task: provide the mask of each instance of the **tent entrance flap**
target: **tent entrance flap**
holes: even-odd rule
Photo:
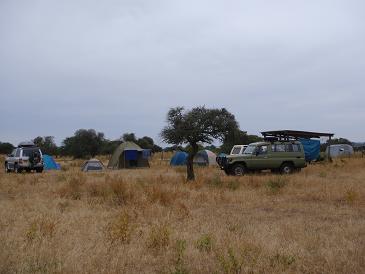
[[[123,153],[125,153],[125,160],[129,161],[133,160],[131,161],[136,161],[138,158],[138,154],[137,150],[127,150]]]

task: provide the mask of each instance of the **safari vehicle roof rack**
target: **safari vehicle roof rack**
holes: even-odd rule
[[[311,132],[307,131],[287,130],[277,130],[273,131],[265,131],[260,133],[264,136],[265,141],[266,140],[274,140],[272,139],[281,140],[296,140],[300,138],[308,139],[312,138],[316,138],[327,137],[330,139],[335,135],[333,133],[329,133]]]
[[[35,144],[31,141],[27,141],[23,142],[20,142],[18,145],[19,148],[24,147],[35,147]]]

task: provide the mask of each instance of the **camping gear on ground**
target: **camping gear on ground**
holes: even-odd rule
[[[333,144],[335,145],[330,145],[330,146],[326,148],[326,155],[328,155],[328,150],[331,157],[348,157],[354,154],[354,150],[352,146],[348,144]]]
[[[187,160],[188,156],[188,153],[181,151],[176,151],[172,158],[171,157],[170,164],[172,166],[181,166],[186,165]]]
[[[305,160],[308,162],[310,162],[318,159],[320,154],[320,140],[306,139],[301,138],[299,140],[303,146],[305,154]]]
[[[87,161],[83,164],[81,170],[85,172],[94,171],[103,171],[105,168],[103,164],[100,160],[96,159],[91,159]]]
[[[212,165],[216,165],[216,154],[209,150],[200,150],[195,156],[193,162],[194,164],[203,166]]]
[[[61,169],[60,164],[56,163],[52,156],[44,154],[43,155],[43,160],[44,170],[59,170]]]
[[[108,168],[117,169],[129,168],[144,167],[150,167],[148,157],[146,157],[146,153],[143,152],[144,150],[136,144],[132,142],[124,142],[116,148],[108,164]]]

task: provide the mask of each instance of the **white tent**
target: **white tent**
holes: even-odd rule
[[[330,145],[326,150],[326,155],[328,155],[328,151],[330,148],[330,156],[334,158],[337,157],[342,157],[340,156],[346,157],[350,156],[354,154],[354,150],[352,146],[348,144],[337,144],[333,145]]]

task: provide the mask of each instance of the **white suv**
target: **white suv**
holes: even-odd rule
[[[19,144],[17,148],[13,150],[11,154],[5,159],[5,171],[8,172],[15,171],[13,172],[19,173],[24,170],[28,172],[33,170],[40,174],[43,170],[43,158],[41,150],[31,142],[24,142]]]

